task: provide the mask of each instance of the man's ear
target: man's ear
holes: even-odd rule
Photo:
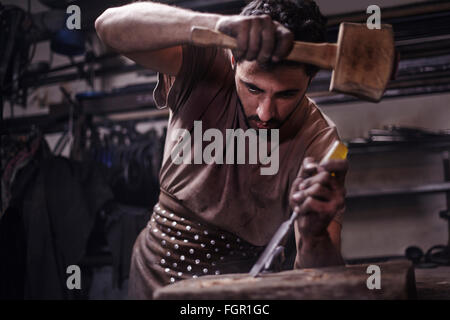
[[[230,58],[231,62],[232,68],[234,70],[236,66],[236,63],[233,53],[230,54],[231,60]]]

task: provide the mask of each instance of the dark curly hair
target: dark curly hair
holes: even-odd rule
[[[261,15],[265,14],[270,16],[273,20],[277,21],[290,30],[294,35],[294,39],[297,41],[316,42],[317,43],[326,41],[326,18],[322,15],[318,6],[313,0],[253,0],[242,9],[241,14],[245,16]],[[304,64],[307,76],[314,76],[320,68],[310,64]],[[283,64],[299,64],[294,62],[282,61]]]

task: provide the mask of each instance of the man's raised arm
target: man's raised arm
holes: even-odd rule
[[[176,75],[181,66],[182,58],[181,45],[190,43],[192,26],[196,26],[214,29],[236,38],[237,47],[234,53],[237,60],[256,60],[261,63],[265,63],[271,60],[276,62],[281,60],[288,55],[292,48],[294,36],[288,29],[266,15],[251,16],[207,14],[151,2],[138,2],[120,7],[107,9],[95,22],[97,32],[102,41],[112,48],[134,60],[145,67],[170,75]]]
[[[134,60],[145,67],[167,74],[176,75],[181,65],[181,45],[189,43],[191,27],[195,25],[213,29],[221,16],[214,14],[206,14],[157,3],[149,2],[138,2],[127,5],[108,9],[98,17],[95,23],[96,30],[101,40],[110,47]]]

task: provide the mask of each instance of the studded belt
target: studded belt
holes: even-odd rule
[[[181,217],[163,207],[158,202],[155,206],[148,226],[151,240],[148,245],[156,258],[158,266],[163,269],[167,279],[167,284],[183,279],[194,278],[205,275],[216,275],[230,273],[245,273],[249,271],[265,247],[256,247],[230,233],[200,222],[195,222],[188,218]]]

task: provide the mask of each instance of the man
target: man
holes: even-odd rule
[[[170,108],[167,139],[160,176],[161,194],[148,226],[140,235],[135,243],[129,284],[130,296],[134,298],[151,298],[155,288],[183,279],[205,275],[238,272],[248,272],[281,223],[295,210],[300,214],[295,226],[297,252],[295,268],[343,264],[340,249],[341,214],[344,209],[344,179],[348,163],[343,160],[318,164],[334,141],[339,139],[335,127],[305,95],[308,85],[317,71],[317,67],[282,60],[290,53],[294,40],[324,42],[325,21],[314,1],[255,0],[246,6],[240,15],[228,16],[200,13],[151,2],[141,2],[107,10],[96,20],[96,29],[100,37],[106,44],[144,66],[158,72],[158,83],[153,94],[157,105]],[[262,129],[279,130],[279,171],[272,175],[260,175],[261,164],[175,164],[171,154],[181,141],[172,139],[172,133],[179,129],[185,129],[191,132],[195,121],[202,121],[203,129],[215,128],[223,132],[227,129]],[[239,47],[233,51],[213,47],[203,48],[191,45],[190,31],[193,26],[215,29],[236,38]]]

